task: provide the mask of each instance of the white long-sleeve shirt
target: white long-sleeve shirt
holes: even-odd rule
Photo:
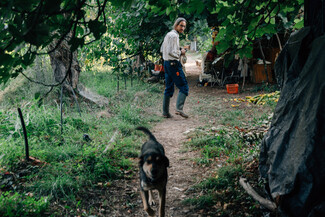
[[[162,45],[160,49],[160,52],[162,53],[164,61],[173,60],[177,60],[179,61],[181,53],[179,43],[179,35],[177,31],[175,30],[171,30],[173,31],[168,32],[165,37]]]

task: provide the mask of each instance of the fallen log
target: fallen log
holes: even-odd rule
[[[251,186],[247,181],[245,178],[241,177],[239,181],[239,183],[249,195],[253,197],[253,199],[260,203],[262,206],[270,210],[271,211],[275,212],[277,208],[276,204],[273,202],[269,200],[264,198],[257,193]]]

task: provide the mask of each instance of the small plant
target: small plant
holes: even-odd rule
[[[261,216],[261,211],[257,208],[258,206],[255,201],[247,197],[246,192],[243,191],[239,185],[238,182],[240,176],[248,174],[241,165],[233,166],[235,165],[229,165],[223,167],[219,169],[214,177],[211,177],[196,185],[190,190],[194,192],[195,197],[189,198],[183,201],[183,203],[192,205],[196,207],[196,209],[203,209],[207,210],[212,209],[219,209],[218,213],[227,213],[226,217],[227,216],[246,216],[245,212],[250,213],[250,216]],[[236,204],[236,209],[232,209],[231,206],[232,204]]]
[[[212,207],[215,203],[216,199],[214,195],[210,195],[210,194],[208,195],[204,195],[197,198],[193,198],[187,199],[184,201],[184,204],[188,204],[193,205],[198,209],[202,209],[208,207]]]
[[[193,136],[187,144],[191,148],[196,150],[200,150],[201,156],[197,161],[200,164],[209,164],[214,163],[216,158],[226,157],[230,160],[235,160],[243,150],[243,148],[247,148],[247,145],[243,143],[244,140],[238,131],[231,128],[226,129],[222,129],[217,132],[211,131],[202,132],[199,134]]]
[[[16,192],[15,193],[9,192],[5,192],[0,195],[0,216],[6,217],[23,216],[43,216],[44,213],[47,209],[49,205],[49,201],[46,197],[42,197],[38,199],[35,198],[31,195],[28,196],[22,195]]]
[[[230,111],[225,111],[221,119],[221,123],[225,125],[236,126],[241,125],[243,120],[245,116],[244,112],[240,110],[232,110]]]

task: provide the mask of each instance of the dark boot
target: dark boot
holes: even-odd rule
[[[185,118],[188,118],[189,116],[183,112],[184,102],[185,104],[186,95],[184,93],[180,92],[179,93],[177,98],[176,107],[176,112],[175,114],[179,115]]]
[[[164,95],[163,102],[163,117],[166,118],[172,118],[172,116],[169,112],[169,110],[170,98],[172,97]]]

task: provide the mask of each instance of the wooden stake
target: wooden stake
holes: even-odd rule
[[[24,137],[25,143],[26,160],[27,161],[29,161],[30,160],[29,155],[29,149],[28,142],[27,133],[23,117],[22,113],[20,108],[18,108],[18,111],[20,118],[23,130]]]

